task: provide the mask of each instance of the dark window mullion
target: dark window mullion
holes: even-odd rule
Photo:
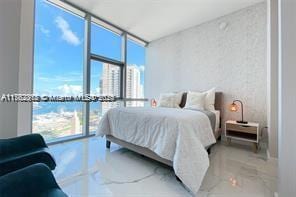
[[[122,60],[123,64],[122,73],[122,81],[121,79],[122,84],[121,88],[122,94],[122,98],[126,98],[126,88],[127,90],[126,86],[127,70],[127,34],[125,33],[123,33],[122,38]],[[124,101],[124,107],[126,107],[126,101]]]
[[[114,60],[103,56],[92,54],[91,53],[90,58],[91,60],[101,62],[112,64],[114,66],[118,66],[120,69],[120,98],[123,98],[123,71],[124,63],[119,61]]]
[[[90,40],[91,32],[91,21],[90,15],[87,14],[85,18],[85,37],[84,56],[84,67],[83,86],[83,93],[86,94],[90,94],[90,75],[91,77],[90,64],[91,59],[90,56],[90,50],[91,38]],[[83,114],[84,120],[83,129],[83,133],[85,136],[89,136],[89,120],[90,110],[89,103],[85,101],[84,106]]]
[[[91,60],[101,61],[102,62],[109,63],[114,65],[123,66],[123,62],[112,59],[107,57],[94,54],[91,54],[90,56]]]

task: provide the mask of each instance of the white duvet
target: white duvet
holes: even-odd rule
[[[175,173],[190,190],[195,194],[197,193],[207,170],[209,166],[209,160],[208,155],[204,147],[206,147],[216,142],[211,126],[209,118],[204,113],[197,111],[172,108],[153,108],[133,107],[131,108],[115,108],[108,111],[102,118],[98,127],[97,135],[101,136],[106,135],[111,135],[122,140],[150,149],[163,158],[173,161],[173,166]]]

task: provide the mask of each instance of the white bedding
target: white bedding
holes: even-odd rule
[[[212,110],[214,111],[210,111],[214,113],[216,117],[215,130],[214,132],[217,132],[218,128],[219,130],[220,122],[220,111],[218,110]]]
[[[101,136],[106,135],[111,135],[122,140],[150,149],[163,158],[173,161],[173,166],[175,173],[182,181],[195,195],[198,191],[208,167],[209,167],[209,160],[208,155],[204,147],[206,147],[216,142],[215,138],[213,134],[210,122],[207,116],[201,112],[192,110],[185,110],[173,108],[146,108],[141,107],[137,108],[115,108],[108,111],[102,118],[98,127],[97,135]]]

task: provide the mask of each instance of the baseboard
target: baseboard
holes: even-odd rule
[[[273,161],[277,162],[278,160],[278,158],[270,156],[270,153],[268,149],[267,149],[266,153],[267,151],[267,159]]]

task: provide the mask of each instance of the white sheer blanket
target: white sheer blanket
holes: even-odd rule
[[[149,149],[153,151],[161,157],[173,161],[173,166],[175,173],[182,181],[195,195],[198,191],[208,167],[209,167],[209,160],[208,155],[204,147],[206,147],[216,142],[209,119],[203,112],[171,108],[132,108],[115,108],[108,111],[102,118],[98,127],[97,135],[101,136],[106,135],[112,135],[117,138]]]

